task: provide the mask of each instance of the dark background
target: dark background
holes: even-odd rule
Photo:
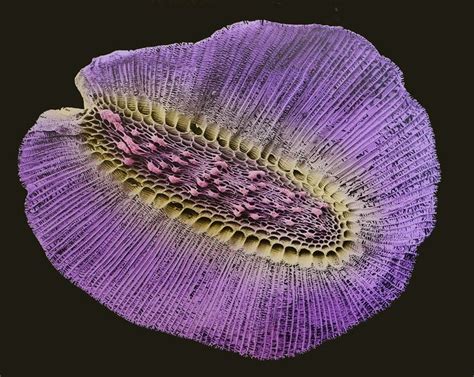
[[[16,2],[2,4],[2,76],[2,133],[0,147],[2,154],[2,228],[0,325],[0,376],[146,376],[187,372],[194,375],[225,374],[356,376],[363,375],[472,376],[472,278],[472,242],[464,227],[470,226],[469,199],[472,151],[461,146],[464,139],[469,139],[470,125],[460,114],[464,106],[455,98],[460,91],[464,99],[472,97],[462,63],[473,64],[462,54],[473,42],[461,39],[468,32],[465,3],[432,1],[428,2],[276,1],[157,0],[118,2]],[[201,40],[223,26],[239,21],[265,19],[287,23],[318,23],[343,26],[364,36],[403,70],[407,89],[428,110],[435,133],[442,174],[439,190],[438,223],[431,236],[422,244],[412,279],[405,293],[390,308],[338,338],[296,358],[262,362],[212,348],[187,340],[137,327],[118,317],[59,275],[49,263],[27,224],[23,210],[25,192],[17,178],[17,152],[22,138],[43,111],[67,106],[82,107],[82,101],[73,81],[76,73],[94,57],[120,49],[133,49],[177,42]],[[456,177],[466,177],[465,182],[458,183]]]

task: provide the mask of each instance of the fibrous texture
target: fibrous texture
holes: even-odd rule
[[[440,177],[431,128],[425,110],[405,91],[399,69],[362,37],[340,28],[315,25],[295,26],[264,22],[234,24],[195,44],[179,44],[114,53],[96,59],[79,73],[75,81],[84,98],[84,109],[65,109],[45,112],[24,139],[20,153],[20,177],[27,190],[26,213],[31,226],[52,264],[67,278],[115,312],[134,323],[257,358],[279,358],[303,352],[342,333],[389,305],[403,291],[413,268],[417,247],[434,227],[435,191]]]

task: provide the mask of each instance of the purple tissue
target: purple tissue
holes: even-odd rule
[[[390,305],[404,291],[413,269],[419,244],[430,234],[435,222],[436,189],[440,176],[432,131],[426,111],[405,91],[401,71],[361,36],[341,28],[316,25],[290,25],[255,20],[232,25],[195,44],[185,43],[112,53],[95,59],[76,76],[76,84],[84,99],[84,109],[66,108],[44,112],[26,135],[20,149],[19,176],[27,192],[25,211],[30,225],[52,265],[69,280],[117,314],[135,324],[260,359],[275,359],[299,354],[341,334]]]

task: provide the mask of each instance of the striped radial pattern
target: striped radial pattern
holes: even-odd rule
[[[234,24],[195,44],[179,44],[112,53],[95,59],[76,76],[76,83],[84,99],[84,109],[66,108],[44,112],[25,137],[20,150],[19,176],[28,193],[25,206],[28,221],[51,263],[61,274],[111,310],[135,324],[260,359],[275,359],[299,354],[341,334],[387,307],[406,287],[414,266],[418,245],[430,234],[435,222],[436,189],[440,176],[432,130],[425,110],[405,91],[401,71],[362,37],[342,28],[317,25],[298,26],[258,21]]]

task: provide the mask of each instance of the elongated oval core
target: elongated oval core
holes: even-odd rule
[[[278,155],[247,140],[243,140],[226,129],[214,124],[208,125],[201,119],[183,115],[141,99],[116,97],[109,103],[99,98],[97,107],[89,109],[83,117],[81,134],[86,145],[103,172],[122,185],[126,192],[157,208],[169,217],[187,224],[198,233],[207,233],[234,248],[270,258],[274,261],[295,264],[305,267],[340,266],[342,259],[337,257],[337,250],[343,250],[346,255],[353,250],[356,232],[357,216],[346,205],[351,200],[332,183],[323,185],[314,173],[289,159]],[[321,253],[327,260],[321,263]],[[114,97],[110,93],[106,98]]]

